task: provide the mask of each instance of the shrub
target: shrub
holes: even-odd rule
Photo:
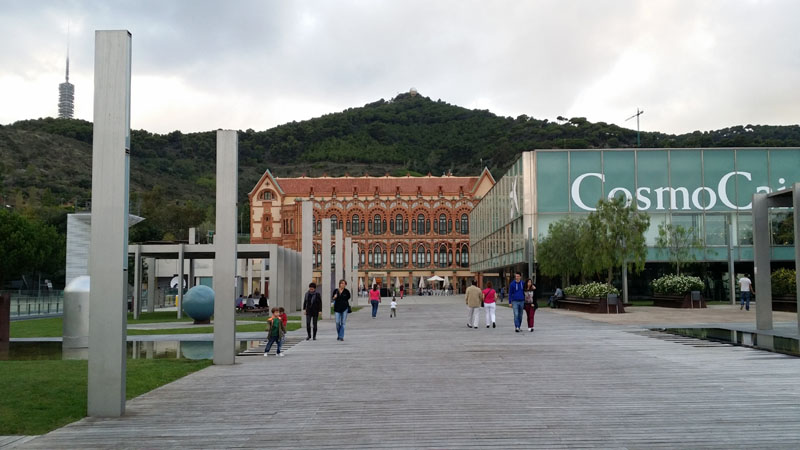
[[[586,284],[569,286],[564,289],[566,295],[583,298],[587,298],[604,297],[609,294],[619,294],[619,291],[613,286],[606,283],[593,282]]]
[[[656,279],[651,282],[651,286],[655,294],[682,295],[692,291],[701,291],[705,285],[699,277],[671,275],[666,275],[666,276]]]
[[[792,269],[781,268],[771,274],[772,292],[773,295],[791,296],[796,294],[796,271]]]

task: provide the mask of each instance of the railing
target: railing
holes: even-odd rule
[[[2,291],[10,296],[10,317],[20,317],[63,314],[63,291],[48,290],[40,292],[38,291]]]

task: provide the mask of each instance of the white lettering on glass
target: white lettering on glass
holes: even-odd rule
[[[576,205],[580,208],[584,210],[591,211],[597,210],[584,204],[580,196],[580,186],[583,180],[588,177],[596,177],[603,181],[604,181],[604,175],[600,173],[586,173],[579,176],[574,180],[571,188],[571,192],[572,198]]]
[[[748,172],[744,172],[734,171],[726,174],[721,178],[719,182],[717,191],[719,199],[723,204],[729,208],[736,210],[743,209],[751,209],[753,203],[748,203],[747,205],[740,207],[737,206],[730,201],[727,195],[727,184],[729,179],[735,175],[740,175],[745,177],[749,181],[751,181],[751,174]]]

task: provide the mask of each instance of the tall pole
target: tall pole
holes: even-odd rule
[[[235,363],[235,310],[231,302],[236,296],[237,234],[237,222],[238,142],[237,132],[233,130],[217,130],[216,191],[216,233],[214,239],[215,258],[213,268],[213,288],[215,293],[214,318],[213,363],[217,365],[230,365]]]
[[[131,35],[127,30],[115,31],[95,31],[94,115],[92,166],[92,219],[89,272],[91,279],[89,320],[88,415],[96,417],[117,417],[124,414],[126,393],[126,294],[127,290],[130,128]]]
[[[639,118],[644,112],[643,110],[639,110],[639,108],[637,108],[637,113],[633,115],[626,119],[626,121],[631,119],[635,117],[636,118],[637,126],[637,147],[641,147],[640,136]]]

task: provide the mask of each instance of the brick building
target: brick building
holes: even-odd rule
[[[359,279],[368,284],[374,280],[384,287],[394,288],[398,280],[409,292],[416,292],[421,279],[436,275],[447,278],[450,285],[462,293],[466,285],[466,278],[473,276],[469,270],[469,216],[472,209],[495,182],[489,171],[485,169],[479,176],[374,177],[367,176],[275,178],[268,169],[249,194],[251,209],[251,243],[272,243],[301,251],[301,221],[313,219],[314,280],[320,280],[321,248],[320,230],[323,218],[330,218],[334,227],[340,229],[359,246]],[[314,218],[301,218],[301,202],[305,200],[313,201]]]

